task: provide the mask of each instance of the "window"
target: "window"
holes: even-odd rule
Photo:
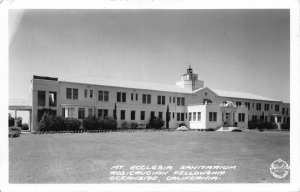
[[[69,99],[78,99],[78,89],[66,88],[66,93],[67,91],[66,98]]]
[[[104,117],[105,119],[108,115],[108,109],[104,109],[103,111],[104,115]]]
[[[66,88],[66,93],[67,91],[66,98],[67,99],[72,99],[72,89],[70,88]]]
[[[78,89],[73,89],[73,99],[77,100],[78,98]]]
[[[247,110],[250,110],[250,102],[245,102],[245,106],[249,109]]]
[[[173,97],[173,103],[175,103],[175,97]]]
[[[185,98],[183,97],[177,97],[177,106],[184,106],[185,102]]]
[[[165,105],[165,96],[159,96],[158,95],[157,104],[161,105]]]
[[[152,119],[155,117],[155,112],[153,111],[151,111],[150,116],[151,120]]]
[[[285,108],[282,108],[282,114],[285,114]]]
[[[133,101],[134,98],[134,94],[132,92],[131,94],[131,100]]]
[[[107,101],[105,102],[109,101],[109,92],[107,91],[98,91],[98,101]]]
[[[145,104],[151,104],[151,95],[149,94],[144,94],[142,95],[143,99],[142,103]]]
[[[46,104],[46,92],[44,91],[38,91],[38,106],[45,106]]]
[[[169,103],[173,102],[172,101],[172,97],[170,95],[169,97]]]
[[[102,109],[98,109],[98,118],[101,118],[99,119],[103,118],[103,110]]]
[[[189,121],[193,120],[192,119],[192,114],[193,113],[189,112]]]
[[[183,96],[181,99],[181,105],[184,106],[185,104],[185,98]]]
[[[269,104],[264,104],[264,109],[265,111],[269,111]]]
[[[104,99],[103,91],[98,91],[98,101],[103,101]]]
[[[75,118],[75,108],[68,108],[67,113],[68,111],[68,113],[67,117],[70,118]]]
[[[90,90],[90,98],[93,98],[93,90]]]
[[[184,113],[181,113],[181,121],[184,121]]]
[[[209,121],[217,121],[217,112],[209,112]]]
[[[121,110],[120,113],[120,118],[121,120],[125,120],[125,110]]]
[[[87,96],[88,90],[86,89],[84,89],[84,97],[87,98]]]
[[[280,123],[281,123],[281,117],[278,116],[277,118],[277,122]]]
[[[126,102],[126,93],[122,93],[122,102]]]
[[[201,112],[198,112],[198,121],[201,121]]]
[[[136,92],[136,101],[138,101],[138,94]]]
[[[271,110],[273,110],[273,104],[271,104]]]
[[[279,105],[275,105],[275,111],[279,111]]]
[[[88,110],[88,117],[92,117],[93,115],[93,110],[94,109],[90,108]]]
[[[65,108],[62,108],[62,117],[65,117]]]
[[[287,107],[286,109],[286,115],[288,115],[288,113],[289,109]]]
[[[98,109],[98,118],[103,119],[107,117],[108,115],[108,109]]]
[[[261,103],[256,103],[256,110],[261,110]]]
[[[121,93],[119,92],[117,92],[117,102],[121,102]]]
[[[236,104],[237,108],[239,106],[241,106],[241,102],[237,101]]]
[[[126,102],[126,93],[124,92],[117,92],[117,102]]]
[[[275,120],[274,116],[271,116],[270,119],[271,122],[275,122]]]
[[[145,120],[145,111],[141,111],[141,117],[140,115],[141,120]]]
[[[193,121],[196,121],[196,112],[193,112]]]
[[[104,91],[104,101],[108,102],[109,100],[109,92],[108,91]]]
[[[180,121],[180,113],[177,113],[177,121]]]
[[[157,103],[157,104],[161,104],[161,96],[158,96]]]
[[[78,108],[78,119],[84,119],[85,117],[85,109],[83,108]]]
[[[239,113],[238,116],[238,121],[241,122],[245,122],[245,113]]]
[[[253,121],[257,121],[257,116],[255,115],[253,115],[252,118]]]
[[[173,119],[175,119],[175,113],[173,111]]]
[[[131,111],[131,120],[135,120],[135,111]]]
[[[158,117],[159,115],[159,118],[163,119],[163,112],[159,112]]]

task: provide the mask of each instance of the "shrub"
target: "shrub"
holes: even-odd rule
[[[51,118],[48,114],[44,113],[44,114],[41,118],[38,124],[38,127],[39,131],[49,131],[51,127]]]
[[[165,122],[160,118],[159,117],[155,117],[151,119],[150,119],[148,127],[149,128],[159,129],[163,127]]]
[[[95,130],[99,129],[100,125],[99,127],[99,122],[97,118],[95,117],[89,117],[85,119],[84,119],[82,123],[82,124],[84,128],[84,129],[89,130]]]
[[[112,117],[109,116],[99,122],[100,128],[106,130],[113,130],[117,129],[117,120]]]
[[[13,126],[11,127],[9,127],[9,132],[8,136],[11,137],[19,137],[21,132],[21,129],[19,127]]]
[[[125,121],[121,123],[121,129],[129,129],[130,128],[130,124],[126,121]]]
[[[78,119],[71,118],[67,118],[65,119],[66,127],[65,129],[68,131],[74,131],[74,132],[79,130],[81,123]]]
[[[44,113],[38,125],[39,129],[39,131],[67,131],[65,130],[71,131],[75,131],[79,130],[81,123],[79,120],[71,118],[67,118],[56,116],[49,115],[46,113]]]
[[[290,130],[290,124],[288,123],[282,123],[281,125],[281,129],[284,130]]]
[[[8,123],[9,127],[14,126],[15,122],[14,118],[12,117],[10,113],[8,115]]]
[[[24,130],[29,130],[29,127],[27,123],[26,123],[22,124],[22,125],[21,129]]]
[[[257,127],[257,121],[252,121],[254,120],[248,122],[248,129],[256,129]]]
[[[130,123],[130,128],[133,129],[137,129],[139,125],[137,124],[139,123],[133,122]]]
[[[215,131],[215,129],[211,128],[206,128],[205,131]]]

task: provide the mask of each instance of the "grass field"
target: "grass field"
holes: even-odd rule
[[[177,181],[175,182],[196,183],[203,183],[207,182],[216,183],[260,183],[264,182],[271,183],[277,182],[284,183],[289,182],[289,175],[282,179],[277,179],[272,176],[269,170],[271,163],[280,158],[289,164],[290,154],[289,137],[289,133],[273,132],[243,132],[239,133],[229,132],[193,132],[164,132],[102,133],[60,134],[45,134],[41,135],[23,134],[18,138],[9,138],[9,183],[113,183],[110,179],[110,170],[113,165],[123,165],[127,166],[138,165],[172,165],[176,170],[179,166],[186,165],[191,165],[195,166],[200,165],[227,165],[236,166],[236,170],[228,171],[219,181]],[[161,180],[160,183],[167,183],[171,181]],[[140,183],[140,181],[136,181],[133,183]]]

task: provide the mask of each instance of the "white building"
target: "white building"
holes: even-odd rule
[[[74,82],[60,81],[56,78],[46,77],[34,76],[32,80],[32,122],[33,130],[37,129],[37,123],[38,115],[41,115],[41,109],[46,108],[52,109],[54,114],[61,116],[83,119],[89,116],[95,116],[101,118],[108,116],[112,116],[116,104],[118,125],[124,121],[131,122],[136,122],[143,126],[147,124],[150,118],[154,116],[166,119],[167,106],[169,107],[170,117],[170,128],[178,127],[179,124],[184,123],[191,129],[196,129],[215,128],[231,126],[237,126],[241,128],[247,128],[250,120],[261,119],[278,123],[287,122],[289,118],[289,104],[279,101],[252,94],[245,93],[214,90],[204,86],[204,82],[198,79],[198,75],[193,73],[193,70],[189,67],[186,74],[182,75],[181,80],[177,82],[175,86],[158,85],[134,82],[122,82],[102,80],[90,78],[82,78]]]

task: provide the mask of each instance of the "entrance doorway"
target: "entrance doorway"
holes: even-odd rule
[[[230,126],[231,125],[231,121],[230,120],[231,118],[231,114],[229,113],[225,113],[225,126]]]

